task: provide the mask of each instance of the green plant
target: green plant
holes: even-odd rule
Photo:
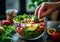
[[[42,3],[43,2],[47,2],[51,0],[31,0],[32,2],[33,3],[29,4],[29,9],[33,7],[36,9],[36,7]]]
[[[13,25],[8,25],[10,26],[3,25],[5,26],[1,26],[5,29],[5,32],[1,34],[0,35],[0,42],[13,42],[13,40],[12,36],[15,32],[15,26]]]

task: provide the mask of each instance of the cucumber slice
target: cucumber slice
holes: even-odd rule
[[[40,25],[36,24],[32,24],[34,25],[29,26],[27,30],[28,31],[35,31],[38,27]]]

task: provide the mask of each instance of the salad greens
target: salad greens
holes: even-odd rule
[[[22,22],[20,21],[24,19],[27,18],[27,14],[23,14],[25,15],[20,15],[17,17],[15,19],[16,22]]]
[[[27,38],[31,38],[35,36],[36,35],[38,34],[34,31],[29,31],[25,30],[28,28],[24,28],[24,31],[22,35],[23,36]]]
[[[20,23],[21,22],[22,22],[26,23],[27,22],[25,21],[30,22],[26,20],[28,20],[29,19],[35,22],[39,22],[39,20],[37,16],[31,15],[29,16],[26,14],[22,15],[19,15],[13,20]]]
[[[27,18],[27,14],[25,14],[21,17],[24,19]]]
[[[39,20],[37,16],[32,16],[32,21],[37,22],[39,22]]]
[[[8,25],[10,26],[3,25],[5,26],[1,26],[5,29],[5,32],[1,34],[0,35],[0,42],[13,42],[12,37],[12,36],[15,32],[15,26],[13,25]]]
[[[33,38],[39,36],[42,32],[42,31],[39,33],[38,33],[35,31],[27,31],[27,28],[24,28],[24,31],[21,36],[25,37],[26,38]]]
[[[15,18],[16,23],[17,22],[21,22],[19,21],[23,20],[21,15],[19,15],[19,16]]]
[[[20,31],[21,34],[20,35],[25,38],[31,38],[36,37],[40,35],[42,31],[38,33],[37,33],[36,29],[37,30],[39,26],[38,24],[32,24],[32,27],[31,25],[29,26],[24,27],[22,34]],[[18,31],[17,33],[19,33]],[[28,25],[29,25],[29,24],[28,23]],[[19,32],[19,29],[18,30]]]

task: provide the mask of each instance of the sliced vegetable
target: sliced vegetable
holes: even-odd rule
[[[39,27],[36,31],[38,32],[36,33],[40,33],[42,31]]]
[[[27,14],[25,14],[21,17],[24,19],[27,18]]]
[[[40,29],[43,30],[45,29],[45,26],[39,26]]]
[[[56,32],[56,29],[54,28],[48,28],[47,31],[48,34],[51,35],[52,35],[53,32]]]
[[[53,32],[52,34],[52,38],[55,40],[60,40],[60,32]]]
[[[15,32],[15,26],[13,25],[8,25],[10,26],[5,25],[3,26],[2,26],[5,30],[0,36],[0,41],[3,42],[13,42],[12,36]]]
[[[40,25],[36,24],[32,24],[32,25],[28,27],[27,31],[35,31],[38,27]]]
[[[23,33],[24,29],[22,28],[18,29],[17,32],[21,35]]]

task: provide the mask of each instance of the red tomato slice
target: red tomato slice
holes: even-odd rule
[[[40,34],[41,29],[39,28],[36,30],[38,34],[39,32]]]
[[[52,34],[52,38],[56,40],[60,40],[60,32],[53,32]]]
[[[2,20],[1,23],[3,25],[10,25],[11,24],[10,21],[6,20]]]
[[[44,30],[45,26],[40,26],[38,27],[42,30]]]
[[[42,26],[45,26],[45,23],[44,22],[40,22],[41,27]]]
[[[20,28],[18,31],[19,34],[22,34],[24,30],[23,28]]]

